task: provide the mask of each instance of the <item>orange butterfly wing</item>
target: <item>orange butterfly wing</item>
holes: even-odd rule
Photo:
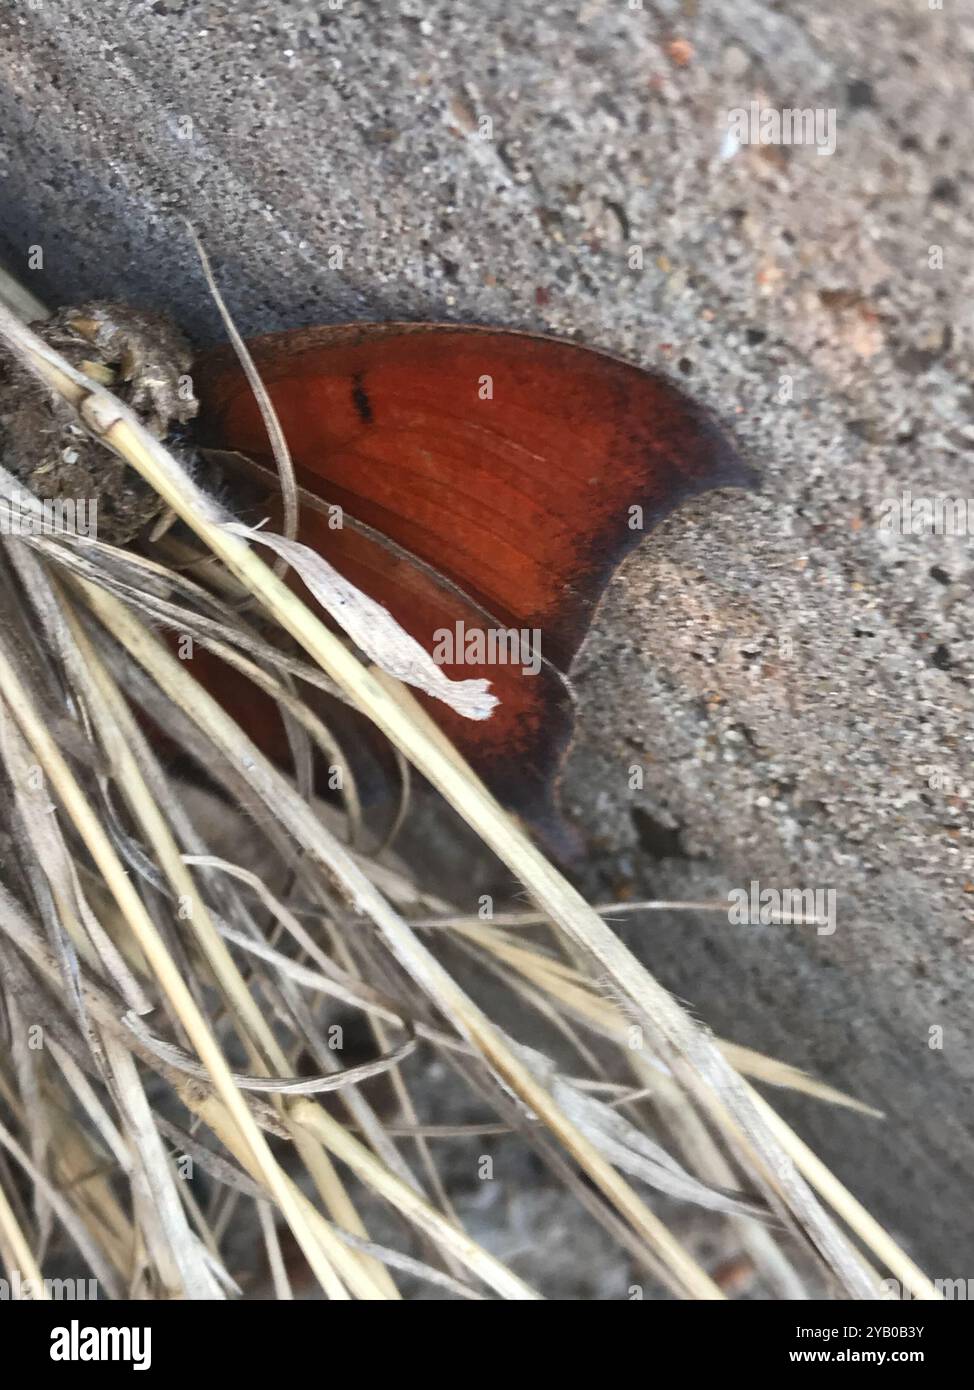
[[[612,357],[567,342],[501,330],[422,325],[358,325],[269,334],[248,344],[285,431],[301,486],[394,544],[351,528],[331,530],[320,512],[305,510],[301,537],[386,607],[430,650],[461,621],[466,635],[498,628],[537,631],[542,664],[535,675],[518,665],[443,663],[448,676],[487,676],[502,704],[488,721],[472,723],[432,700],[430,711],[497,793],[530,816],[541,815],[571,729],[571,700],[560,672],[567,672],[610,575],[653,524],[688,496],[711,487],[748,484],[752,478],[724,434],[704,411],[664,379]],[[230,349],[218,349],[196,366],[203,442],[269,463],[272,455],[256,402]]]

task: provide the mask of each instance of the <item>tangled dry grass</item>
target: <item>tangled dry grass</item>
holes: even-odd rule
[[[0,601],[0,982],[6,1043],[0,1058],[0,1255],[41,1296],[50,1269],[96,1279],[103,1297],[227,1298],[253,1287],[258,1266],[279,1299],[307,1289],[333,1299],[415,1296],[528,1299],[544,1295],[462,1229],[437,1152],[499,1130],[528,1146],[627,1258],[636,1284],[688,1298],[724,1298],[725,1291],[661,1214],[688,1204],[734,1235],[769,1297],[876,1297],[887,1270],[918,1297],[935,1297],[931,1284],[754,1089],[751,1081],[803,1089],[824,1104],[853,1104],[786,1066],[718,1041],[665,991],[485,790],[399,682],[381,669],[386,648],[363,653],[324,624],[261,559],[248,533],[102,381],[69,363],[22,323],[37,310],[20,299],[0,311],[0,339],[86,434],[138,472],[180,524],[159,540],[126,549],[70,534],[2,537]],[[363,712],[511,870],[537,910],[469,919],[387,848],[370,849],[351,781],[340,809],[315,800],[308,771],[313,748],[340,758],[333,736],[301,698],[307,684],[335,691]],[[235,674],[272,693],[287,716],[297,772],[273,767],[171,651],[166,629],[220,654]],[[434,1124],[415,1079],[436,1058],[491,1118],[473,1132]],[[541,1050],[505,1033],[447,963],[461,960],[505,986],[551,1046]],[[343,1019],[364,1020],[375,1054],[361,1064],[343,1061]],[[186,767],[204,770],[220,834],[186,788]],[[3,468],[0,493],[10,498],[23,486]]]

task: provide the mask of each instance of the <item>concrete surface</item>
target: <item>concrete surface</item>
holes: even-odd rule
[[[498,0],[390,3],[101,3],[81,11],[67,0],[0,5],[0,239],[14,269],[51,303],[102,294],[170,308],[190,333],[213,338],[218,330],[179,215],[189,211],[212,253],[233,312],[246,330],[358,318],[447,318],[551,329],[670,371],[730,425],[765,480],[761,497],[706,497],[666,524],[620,572],[577,667],[582,733],[567,776],[568,801],[593,835],[592,889],[700,898],[746,882],[837,890],[837,931],[732,925],[715,914],[670,914],[623,928],[665,980],[723,1034],[781,1054],[886,1109],[885,1124],[789,1102],[789,1117],[937,1278],[974,1278],[971,973],[974,902],[971,800],[971,538],[892,534],[878,526],[886,497],[963,497],[971,493],[971,213],[966,139],[973,123],[974,17],[956,0],[819,0],[672,2],[597,0],[517,6]],[[727,145],[727,111],[749,104],[836,109],[837,152],[824,158],[808,147]],[[29,247],[43,247],[43,270],[26,272]],[[645,768],[644,790],[630,790],[630,766]]]

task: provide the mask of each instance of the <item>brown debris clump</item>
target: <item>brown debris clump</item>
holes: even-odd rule
[[[165,507],[157,493],[128,466],[83,431],[70,407],[52,395],[22,366],[0,353],[0,461],[39,499],[97,500],[98,537],[114,546],[128,544],[159,518]],[[60,309],[51,319],[33,326],[42,338],[66,357],[71,364],[114,392],[140,415],[144,424],[156,438],[163,439],[195,417],[198,405],[188,373],[193,358],[188,342],[165,315],[120,305],[88,303],[80,307]]]

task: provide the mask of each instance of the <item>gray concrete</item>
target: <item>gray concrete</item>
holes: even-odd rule
[[[880,531],[881,501],[909,486],[917,498],[971,494],[971,214],[968,172],[974,20],[958,0],[931,11],[925,0],[712,0],[706,5],[595,0],[523,6],[492,0],[363,4],[202,3],[41,0],[0,6],[0,238],[20,273],[30,245],[43,246],[45,268],[28,279],[51,302],[102,294],[170,308],[191,333],[216,337],[216,323],[178,215],[189,210],[214,256],[229,302],[245,330],[354,318],[450,318],[552,329],[672,372],[728,422],[765,479],[761,497],[706,497],[666,524],[620,572],[577,667],[582,734],[567,777],[568,800],[594,835],[592,887],[699,897],[738,882],[836,888],[839,926],[830,937],[799,928],[730,927],[718,916],[670,916],[626,929],[664,979],[725,1035],[778,1052],[885,1108],[884,1125],[797,1103],[787,1113],[936,1277],[974,1277],[971,1104],[974,1040],[969,1005],[974,917],[971,800],[971,540]],[[838,151],[746,147],[722,159],[727,111],[749,103],[837,109]],[[630,765],[646,767],[643,791],[628,789]],[[643,269],[629,269],[629,247],[642,247]],[[930,268],[930,246],[943,248],[943,269]],[[945,1029],[942,1050],[927,1045],[933,1027]]]

